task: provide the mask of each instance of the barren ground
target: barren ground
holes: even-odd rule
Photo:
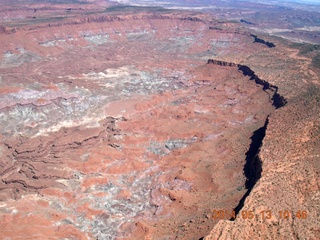
[[[18,2],[10,5],[1,0],[0,47],[0,188],[0,239],[201,239],[281,239],[319,239],[319,158],[320,152],[319,69],[316,62],[319,50],[318,45],[292,43],[286,40],[256,32],[246,27],[248,23],[217,19],[210,13],[170,10],[151,7],[119,7],[104,1],[53,4],[49,3]],[[229,210],[240,209],[234,222],[228,216],[221,219],[214,217],[214,210]],[[255,218],[243,219],[242,211],[253,211]],[[268,210],[273,213],[272,218],[261,218],[261,212]],[[279,211],[290,211],[290,216],[286,219],[279,217]],[[264,137],[263,142],[255,140],[254,133]],[[308,213],[304,219],[297,217],[299,211]]]

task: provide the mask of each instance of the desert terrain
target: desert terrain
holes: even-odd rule
[[[0,239],[7,239],[208,239],[319,239],[320,194],[319,190],[320,128],[320,6],[316,4],[280,3],[266,4],[262,2],[240,1],[120,1],[86,0],[0,1]]]

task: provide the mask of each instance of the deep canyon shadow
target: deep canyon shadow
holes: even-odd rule
[[[246,198],[250,193],[257,181],[260,179],[262,171],[262,163],[259,154],[266,132],[267,127],[269,122],[268,117],[267,118],[264,125],[260,128],[253,132],[253,134],[250,139],[251,139],[251,143],[249,149],[246,153],[246,163],[244,166],[244,174],[246,178],[245,186],[247,190],[247,191],[240,201],[236,208],[234,209],[236,216],[240,211],[244,205],[244,202]],[[233,220],[236,218],[232,218],[229,220]]]

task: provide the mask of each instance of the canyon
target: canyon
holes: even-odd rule
[[[1,0],[0,55],[0,239],[319,239],[319,202],[320,111],[319,70],[316,61],[319,51],[318,45],[292,43],[288,40],[253,30],[247,20],[220,19],[209,11],[185,10],[152,6],[134,6],[105,1],[28,1],[24,3],[18,1],[10,4]],[[215,218],[215,211],[235,211],[235,216]],[[243,211],[251,211],[254,217],[244,219]],[[262,217],[262,211],[270,211],[273,217]],[[290,212],[285,218],[278,213]],[[300,211],[307,217],[300,218]]]

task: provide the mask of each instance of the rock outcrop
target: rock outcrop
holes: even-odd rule
[[[262,170],[261,177],[245,200],[242,208],[234,221],[222,220],[213,229],[209,235],[203,238],[207,240],[222,239],[313,239],[319,239],[318,215],[319,211],[319,148],[320,144],[319,140],[320,132],[316,130],[320,125],[319,119],[320,113],[318,107],[308,105],[309,99],[302,99],[307,96],[304,93],[279,111],[269,117],[269,122],[268,126],[261,150],[259,155],[262,163]],[[288,122],[283,120],[288,118]],[[251,216],[247,215],[250,211]],[[313,94],[312,98],[316,98]]]
[[[227,66],[231,67],[238,66],[237,64],[223,61],[211,59],[208,59],[207,64],[212,64],[222,66]]]
[[[246,178],[245,186],[247,190],[245,194],[239,202],[238,206],[233,210],[235,212],[235,216],[234,216],[229,220],[234,220],[237,216],[243,207],[244,205],[245,199],[248,197],[254,186],[261,177],[262,169],[262,163],[259,155],[263,142],[266,132],[269,120],[267,118],[265,123],[264,126],[255,131],[251,137],[251,143],[249,148],[247,152],[246,153],[246,164],[244,165],[244,169],[243,171]]]
[[[72,172],[65,169],[68,164],[64,158],[65,155],[71,155],[79,149],[94,147],[97,142],[103,142],[107,145],[115,147],[117,146],[111,141],[114,140],[114,136],[119,135],[119,131],[115,127],[115,122],[121,120],[109,117],[99,123],[102,127],[94,128],[87,128],[76,127],[67,129],[63,129],[48,136],[42,136],[33,138],[19,137],[4,141],[5,151],[1,160],[2,169],[0,173],[1,177],[0,188],[1,189],[0,200],[4,201],[11,198],[17,199],[29,192],[39,193],[39,190],[53,187],[62,188],[66,187],[55,180],[73,178]]]
[[[198,239],[212,233],[206,238],[245,239],[253,236],[257,239],[278,239],[282,236],[304,238],[308,235],[317,238],[316,228],[318,195],[317,160],[319,156],[319,97],[313,87],[318,81],[317,74],[308,70],[308,59],[298,58],[294,51],[278,41],[276,49],[252,42],[252,37],[236,21],[220,21],[213,19],[211,14],[147,8],[131,8],[105,9],[106,1],[98,1],[100,5],[69,3],[53,6],[19,7],[19,2],[11,3],[9,11],[1,10],[0,15],[7,20],[0,23],[5,29],[0,35],[0,98],[0,238],[59,239]],[[237,212],[234,221],[216,219],[214,213],[218,210],[231,211],[236,208]],[[287,217],[290,209],[296,214],[287,219],[275,218],[276,213]],[[307,214],[309,219],[297,218]],[[257,219],[251,219],[253,211]]]
[[[277,108],[283,107],[287,102],[287,100],[282,96],[278,93],[278,87],[267,82],[268,81],[263,80],[256,75],[254,71],[249,68],[248,66],[239,64],[232,63],[218,60],[209,59],[206,64],[212,64],[222,66],[237,66],[240,72],[241,71],[244,75],[245,76],[249,76],[251,81],[252,80],[253,80],[258,84],[263,86],[263,90],[271,90],[272,94],[270,99],[273,103],[273,105]]]

